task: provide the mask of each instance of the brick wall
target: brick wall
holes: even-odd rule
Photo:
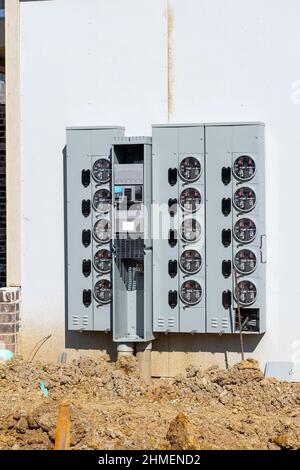
[[[5,104],[0,104],[0,287],[4,287],[6,284],[6,161],[5,132]]]
[[[8,349],[14,353],[20,354],[20,288],[1,288],[0,291],[0,349]]]

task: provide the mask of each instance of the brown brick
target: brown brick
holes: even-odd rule
[[[1,288],[0,291],[0,303],[9,303],[19,301],[20,297],[20,288],[16,288],[18,287],[14,288]]]
[[[14,322],[12,323],[0,323],[0,334],[5,333],[15,333],[19,331],[19,323]]]
[[[18,334],[13,334],[7,333],[9,334],[0,334],[0,343],[1,341],[3,342],[7,345],[15,344],[16,340],[16,336],[17,338]]]
[[[0,313],[0,323],[9,323],[17,321],[19,321],[19,316],[20,316],[19,312],[14,312],[12,313]]]
[[[0,313],[11,313],[15,312],[19,310],[19,305],[15,303],[0,303]]]

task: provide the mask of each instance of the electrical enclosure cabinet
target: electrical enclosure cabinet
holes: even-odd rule
[[[248,123],[250,124],[210,125],[205,126],[207,215],[206,222],[206,230],[207,242],[206,246],[207,262],[206,280],[207,284],[207,333],[235,333],[239,331],[238,304],[240,308],[241,322],[243,331],[249,333],[264,333],[266,328],[265,313],[265,264],[266,260],[265,245],[265,215],[264,125],[260,123]]]
[[[151,138],[147,137],[127,138],[116,138],[112,147],[113,171],[113,206],[114,210],[113,225],[113,275],[114,297],[113,306],[113,333],[115,341],[124,342],[139,342],[148,341],[153,338],[152,331],[152,252],[151,227],[152,175]]]
[[[200,125],[190,126],[167,126],[153,126],[153,255],[154,259],[153,268],[153,323],[154,331],[199,333],[205,331],[205,310],[206,298],[205,275],[205,167],[204,126]]]
[[[238,333],[241,326],[244,333],[261,334],[266,330],[265,279],[266,250],[265,213],[264,126],[260,123],[228,123],[222,124],[182,124],[154,125],[152,137],[124,137],[123,127],[71,128],[67,129],[66,174],[67,215],[66,224],[68,329],[76,330],[112,331],[114,342],[145,342],[153,339],[153,332],[176,333],[206,333],[231,334]]]
[[[232,123],[234,124],[165,125],[153,126],[153,240],[153,328],[154,332],[225,333],[236,333],[240,330],[239,311],[243,331],[249,333],[263,333],[266,327],[265,314],[265,250],[264,141],[264,125],[260,123]]]
[[[111,319],[112,315],[111,306],[112,287],[111,272],[111,227],[109,206],[102,203],[103,197],[109,196],[111,183],[111,147],[113,139],[124,134],[124,129],[120,127],[104,127],[100,128],[67,128],[66,172],[67,214],[67,291],[68,325],[69,330],[84,330],[107,331],[111,330]]]

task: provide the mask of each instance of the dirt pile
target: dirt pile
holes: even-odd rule
[[[147,386],[139,377],[136,358],[123,358],[115,363],[110,363],[108,356],[100,356],[96,361],[86,357],[68,364],[29,363],[18,359],[0,366],[0,449],[52,449],[55,437],[59,403],[66,398],[71,404],[71,446],[75,449],[158,449],[175,448],[224,449],[296,449],[300,447],[300,385],[265,378],[256,361],[252,360],[243,361],[226,371],[214,366],[204,370],[200,367],[189,366],[184,374],[171,379],[153,380],[152,386]],[[44,396],[47,388],[49,396]]]
[[[10,395],[25,390],[31,395],[36,396],[36,391],[40,391],[40,383],[42,380],[53,400],[57,400],[66,395],[76,395],[78,392],[90,394],[97,396],[105,395],[105,397],[112,396],[125,397],[129,395],[134,397],[139,396],[145,392],[146,388],[144,384],[140,381],[135,357],[124,357],[115,363],[108,363],[109,356],[100,356],[98,361],[87,358],[83,358],[68,364],[56,364],[30,363],[17,359],[6,365],[0,362],[0,369],[1,391],[7,390]],[[39,395],[43,395],[42,390]]]
[[[166,447],[173,450],[198,450],[198,442],[196,436],[196,431],[194,427],[188,417],[181,411],[171,422],[166,436],[166,441],[170,444]]]
[[[223,370],[216,366],[213,366],[208,369],[204,370],[200,368],[192,367],[187,368],[185,376],[181,376],[175,377],[174,383],[169,393],[174,393],[178,396],[190,399],[194,398],[201,403],[220,403],[225,406],[238,411],[246,411],[259,414],[283,410],[286,412],[300,411],[300,384],[294,384],[286,382],[281,382],[273,378],[265,379],[257,361],[251,359],[249,360],[240,362],[228,370]]]

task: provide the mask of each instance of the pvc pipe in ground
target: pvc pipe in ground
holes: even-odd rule
[[[134,343],[119,343],[117,347],[117,359],[119,359],[124,356],[132,356],[134,352]]]
[[[150,342],[147,342],[143,343],[136,343],[136,355],[139,367],[140,375],[140,377],[144,380],[146,384],[150,384],[152,375],[151,372],[151,361],[152,343]]]

